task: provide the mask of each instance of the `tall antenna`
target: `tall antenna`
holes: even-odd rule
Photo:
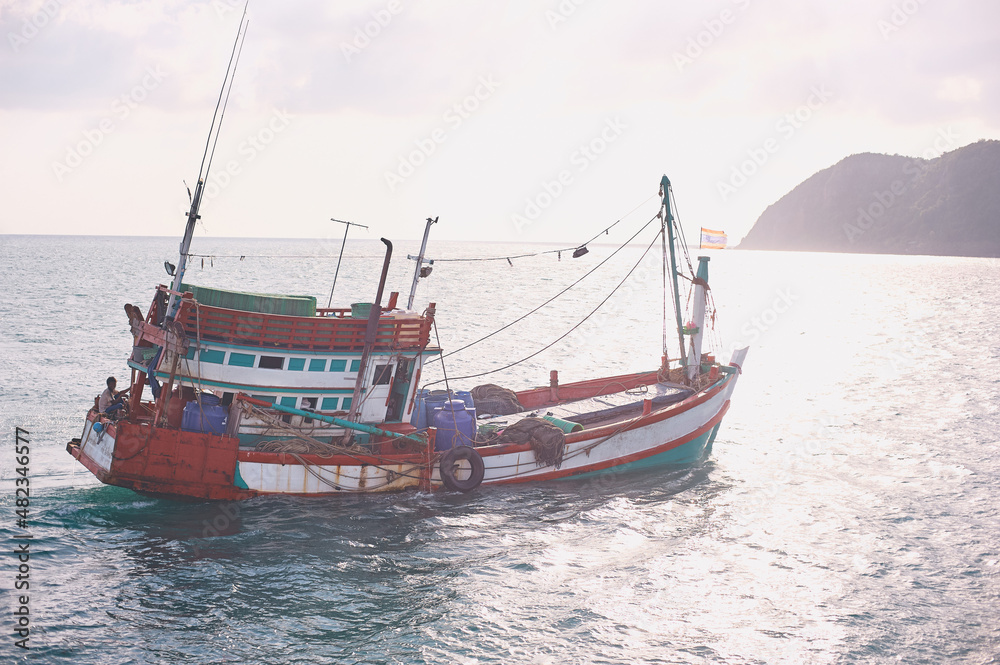
[[[226,73],[216,106],[201,163],[195,191],[188,214],[188,219],[179,250],[179,261],[173,277],[165,322],[172,320],[179,302],[175,294],[181,287],[186,269],[186,265],[195,226],[200,216],[200,208],[205,184],[221,129],[222,120],[232,87],[236,68],[248,25],[247,12],[249,0],[247,0],[231,54]]]
[[[438,222],[439,216],[432,219],[428,217],[426,223],[419,255],[415,257],[408,254],[407,258],[416,261],[414,276],[408,300],[407,309],[412,310],[418,283],[420,277],[425,277],[430,274],[431,267],[425,267],[425,253],[431,225]],[[433,260],[429,261],[433,265]]]
[[[249,21],[246,17],[249,1],[247,0],[241,17],[240,24],[231,54],[226,73],[214,113],[201,164],[199,168],[199,180],[203,179],[202,175],[209,152],[210,144],[213,156],[221,128],[222,121],[234,78],[235,73]],[[203,176],[207,178],[209,172],[205,171]],[[222,104],[222,116],[218,113]],[[209,157],[208,163],[209,169],[212,162]],[[219,121],[218,127],[216,127],[216,120],[217,116]]]
[[[331,218],[331,221],[345,224],[345,233],[336,268],[333,282],[327,308],[329,309],[332,305],[332,299],[337,279],[348,234],[351,226],[357,226],[368,230],[367,226],[347,221]]]

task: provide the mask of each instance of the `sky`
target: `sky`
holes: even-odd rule
[[[571,246],[622,218],[627,231],[655,215],[660,175],[668,174],[689,239],[702,227],[725,231],[735,245],[764,210],[806,178],[852,154],[870,151],[930,158],[984,138],[1000,139],[1000,4],[992,0],[716,0],[707,2],[575,0],[442,2],[397,0],[326,2],[303,0],[292,3],[251,1],[246,36],[207,186],[197,235],[211,237],[339,238],[344,230],[331,217],[369,226],[359,237],[419,238],[425,217],[439,217],[436,239],[553,242]],[[193,188],[244,3],[227,0],[0,1],[0,233],[180,236],[188,203],[184,182]]]

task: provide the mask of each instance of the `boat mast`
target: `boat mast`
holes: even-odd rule
[[[676,256],[675,250],[674,217],[670,208],[670,201],[671,185],[667,176],[663,174],[660,185],[660,194],[662,198],[662,208],[661,231],[666,239],[669,247],[669,258],[676,325],[679,343],[680,361],[684,366],[688,363],[685,355],[682,313],[680,302]],[[664,348],[665,357],[668,351]]]
[[[184,276],[195,225],[200,217],[199,213],[205,181],[208,177],[226,107],[231,90],[248,23],[246,16],[249,0],[247,0],[233,48],[210,128],[194,194],[188,214],[188,219],[180,247],[180,256],[171,284],[171,293],[169,298],[165,322],[172,320],[180,303],[175,293],[179,292]]]
[[[425,252],[431,225],[438,222],[439,216],[432,219],[428,217],[426,220],[426,225],[418,257],[407,255],[407,259],[416,259],[416,265],[412,284],[407,306],[407,310],[412,310],[419,278],[421,277],[421,273],[423,268]]]
[[[173,319],[178,303],[174,293],[179,292],[185,272],[188,255],[196,223],[200,216],[199,212],[204,185],[204,180],[199,178],[188,214],[188,219],[179,249],[179,260],[171,284],[171,293],[167,308],[168,318]]]

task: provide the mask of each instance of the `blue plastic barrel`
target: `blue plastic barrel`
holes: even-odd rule
[[[414,403],[410,420],[410,424],[418,429],[425,429],[428,425],[427,417],[426,398],[430,391],[427,389],[419,389],[416,393]]]
[[[456,399],[446,401],[443,406],[434,410],[433,424],[437,429],[435,444],[435,451],[447,450],[459,446],[472,446],[476,431],[476,420],[473,412],[467,410],[463,401]]]
[[[455,398],[462,400],[468,409],[475,409],[475,403],[470,391],[455,391]]]
[[[182,416],[182,430],[193,432],[203,432],[221,434],[225,433],[228,410],[220,404],[220,398],[214,394],[203,393],[194,401],[188,402],[184,409]]]
[[[426,426],[432,426],[435,413],[435,409],[442,407],[448,401],[453,397],[446,391],[430,391],[424,396],[425,408]]]

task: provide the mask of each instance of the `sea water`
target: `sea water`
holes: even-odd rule
[[[0,568],[0,661],[52,663],[694,663],[995,662],[1000,650],[1000,520],[998,515],[1000,395],[1000,260],[986,259],[710,251],[711,293],[719,311],[711,337],[724,361],[733,347],[751,346],[742,375],[710,458],[697,465],[550,483],[481,488],[467,495],[446,493],[324,498],[263,497],[240,503],[172,502],[102,485],[64,451],[109,374],[127,383],[131,343],[124,302],[147,309],[155,284],[168,282],[162,261],[176,262],[177,239],[1,236],[0,250],[0,521],[7,553]],[[518,389],[548,383],[548,370],[557,369],[563,382],[657,367],[664,337],[661,261],[633,245],[536,315],[444,361],[452,389],[492,382]],[[456,349],[504,326],[584,275],[614,250],[598,244],[578,260],[566,253],[497,261],[451,262],[440,259],[508,257],[554,247],[431,240],[434,271],[418,288],[415,309],[437,303],[437,334],[445,349]],[[327,305],[340,242],[197,239],[187,282],[218,287],[315,296]],[[351,241],[335,287],[334,304],[373,301],[384,248],[378,241]],[[30,501],[24,528],[17,527],[15,439],[17,427],[28,433]],[[388,286],[407,300],[417,243],[397,243]],[[24,594],[30,611],[28,651],[14,645]],[[30,588],[18,590],[18,548],[28,541]],[[463,379],[525,358],[572,330],[559,344],[501,373]],[[423,381],[441,379],[440,364],[428,367]]]

